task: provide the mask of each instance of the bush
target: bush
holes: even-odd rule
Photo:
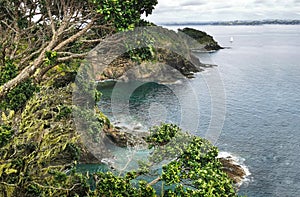
[[[11,127],[6,125],[0,125],[0,147],[2,147],[6,145],[8,143],[11,138],[13,134],[13,131]]]
[[[24,106],[28,99],[32,96],[34,92],[38,90],[37,86],[33,84],[31,79],[28,79],[22,83],[18,85],[8,93],[2,101],[0,101],[0,109],[9,109],[17,111],[18,110],[24,107]],[[17,76],[18,72],[17,68],[13,61],[11,60],[6,60],[4,66],[0,66],[0,86],[4,84],[13,78]]]

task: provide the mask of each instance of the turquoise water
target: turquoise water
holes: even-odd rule
[[[213,73],[219,73],[224,86],[226,114],[224,124],[216,144],[221,150],[229,152],[244,159],[244,164],[248,166],[251,173],[249,180],[242,185],[239,194],[250,196],[297,196],[300,190],[300,159],[299,155],[300,149],[300,68],[300,26],[265,25],[267,26],[197,26],[193,27],[207,32],[211,35],[223,46],[231,48],[221,50],[215,53],[203,54],[197,54],[203,62],[217,64],[218,68],[211,68],[202,73],[196,75],[194,79],[184,80],[176,84],[169,84],[161,85],[153,83],[142,84],[130,83],[121,87],[139,86],[127,97],[122,97],[124,91],[114,88],[102,89],[103,95],[102,100],[99,105],[108,116],[119,124],[128,125],[142,124],[144,131],[148,127],[163,121],[172,122],[183,126],[195,134],[204,137],[211,121],[212,110],[216,103],[212,100],[208,80],[213,77]],[[111,105],[111,94],[119,102],[124,102],[128,104],[126,108],[118,108]],[[230,43],[230,37],[234,37],[234,42]],[[184,111],[192,112],[186,115]],[[180,27],[167,27],[173,29]]]

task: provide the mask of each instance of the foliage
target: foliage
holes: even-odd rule
[[[13,121],[14,127],[18,128],[18,132],[14,134],[13,138],[0,149],[0,181],[8,184],[1,184],[0,183],[1,191],[5,192],[12,191],[14,196],[19,196],[26,193],[26,196],[36,196],[35,192],[41,191],[45,194],[50,194],[54,192],[58,193],[55,188],[68,188],[74,186],[67,181],[57,180],[54,175],[47,175],[50,171],[55,170],[62,172],[71,166],[74,159],[78,158],[78,141],[79,136],[75,133],[73,123],[70,117],[70,90],[65,89],[41,89],[41,92],[36,94],[28,101],[26,106],[19,116],[18,121]],[[63,182],[61,186],[55,182]],[[11,185],[8,189],[7,185]],[[1,196],[5,193],[0,193]]]
[[[0,84],[0,98],[4,97],[14,88],[18,85],[23,83],[29,78],[34,77],[34,81],[41,82],[45,74],[54,67],[62,63],[67,63],[76,59],[82,59],[86,57],[87,53],[100,43],[104,37],[118,31],[132,30],[136,26],[142,24],[141,18],[141,14],[150,15],[158,0],[149,0],[145,1],[139,0],[126,1],[120,0],[92,0],[84,1],[78,0],[70,1],[60,0],[54,1],[48,0],[26,1],[19,0],[13,1],[3,0],[0,4],[0,8],[3,12],[0,16],[0,35],[0,47],[1,51],[0,56],[0,68],[4,65],[7,58],[8,58],[17,64],[17,74],[9,78],[10,84],[6,79],[5,84],[5,89],[3,83]],[[19,92],[24,92],[28,89],[19,88]],[[15,109],[20,106],[14,106]],[[21,99],[25,98],[24,95]]]
[[[3,65],[0,66],[0,85],[3,85],[4,84],[11,79],[17,75],[17,68],[13,62],[12,60],[6,59]]]
[[[30,79],[27,80],[21,84],[20,84],[10,91],[6,96],[1,102],[0,104],[0,108],[5,109],[9,109],[17,111],[17,110],[22,109],[29,98],[38,90],[37,86],[34,85]]]
[[[133,29],[136,25],[140,23],[140,16],[143,14],[147,15],[151,14],[153,9],[154,9],[154,6],[158,3],[157,0],[145,0],[147,1],[137,0],[126,1],[120,0],[97,0],[94,2],[97,2],[98,6],[98,11],[99,13],[104,15],[106,17],[104,17],[107,22],[112,22],[119,31],[123,31],[129,29],[129,30]]]
[[[9,109],[17,111],[18,110],[22,108],[28,99],[32,96],[34,92],[38,90],[37,86],[32,83],[31,79],[28,79],[22,83],[18,85],[7,94],[0,102],[0,109]],[[8,81],[16,76],[17,76],[18,72],[17,67],[13,61],[8,59],[4,61],[6,62],[5,63],[2,67],[0,64],[0,86],[4,84]]]
[[[1,135],[0,158],[0,196],[92,196],[91,185],[88,175],[84,175],[72,170],[83,154],[86,151],[79,140],[79,136],[76,132],[72,116],[73,111],[71,89],[70,85],[59,89],[43,87],[39,93],[30,98],[21,114],[14,114],[12,111],[2,115],[0,131]],[[108,120],[100,111],[97,116],[93,112],[93,120],[99,121],[99,125],[94,127],[95,130],[101,130],[103,124],[109,124]],[[12,126],[18,130],[18,132],[12,131]],[[10,131],[9,135],[3,135],[3,130],[6,134]]]
[[[13,118],[15,114],[14,111],[8,111],[7,113],[3,112],[2,111],[0,122],[1,122],[0,127],[0,148],[6,145],[10,140],[13,137],[14,131],[12,127],[13,127]]]
[[[168,162],[162,166],[162,173],[160,179],[169,187],[163,196],[236,196],[232,182],[228,177],[221,169],[221,163],[217,160],[218,151],[216,147],[211,145],[208,141],[199,137],[184,133],[176,126],[171,124],[163,124],[159,127],[153,127],[151,134],[147,139],[150,144],[150,148],[154,147],[150,160],[151,162],[156,163]]]
[[[222,47],[220,47],[216,41],[214,41],[213,37],[202,31],[197,30],[192,28],[186,28],[182,29],[177,30],[189,36],[197,41],[201,44],[206,45],[203,47],[207,50],[215,50],[222,49]]]
[[[150,129],[150,136],[147,137],[146,141],[147,141],[149,145],[149,149],[150,149],[155,146],[161,146],[166,144],[170,142],[173,137],[174,139],[175,134],[179,131],[181,131],[179,127],[177,125],[171,124],[164,124],[160,126],[155,126]]]
[[[0,147],[1,147],[7,144],[11,138],[13,134],[13,131],[11,127],[6,125],[0,125]]]
[[[94,176],[96,180],[96,188],[94,192],[93,191],[93,195],[98,196],[116,196],[141,197],[143,196],[148,197],[155,196],[155,191],[151,186],[147,186],[147,182],[143,181],[139,181],[138,186],[139,184],[138,188],[134,187],[130,182],[130,178],[119,177],[110,172],[105,173],[99,172],[94,175]]]

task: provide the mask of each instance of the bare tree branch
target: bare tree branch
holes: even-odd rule
[[[58,57],[57,62],[63,62],[68,61],[72,59],[78,58],[82,58],[86,57],[87,53],[83,53],[81,54],[72,54],[68,56],[59,58]]]
[[[86,40],[81,40],[81,42],[86,43],[98,43],[104,40],[102,39],[104,38],[99,38],[101,39]]]
[[[46,0],[47,10],[50,21],[50,23],[52,31],[53,36],[56,34],[55,25],[51,11],[51,8],[49,4],[48,0]]]
[[[84,28],[80,31],[70,37],[59,44],[52,50],[57,51],[59,50],[66,45],[72,42],[74,42],[74,41],[85,33],[93,26],[95,18],[91,20],[91,22],[87,24],[85,28]]]
[[[155,184],[161,180],[161,177],[158,177],[152,181],[151,182],[147,184],[147,186],[151,186]]]

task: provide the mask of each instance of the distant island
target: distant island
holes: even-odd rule
[[[270,19],[266,20],[255,20],[251,21],[247,20],[243,20],[225,21],[217,21],[199,22],[184,22],[176,23],[178,22],[170,23],[164,23],[160,25],[171,26],[192,25],[222,25],[226,26],[237,25],[266,25],[270,24],[289,25],[298,25],[300,24],[300,20],[291,20],[273,19]]]

